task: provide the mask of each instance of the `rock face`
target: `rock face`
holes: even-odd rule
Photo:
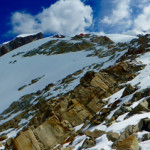
[[[107,97],[116,92],[120,89],[118,85],[118,81],[123,82],[130,79],[130,76],[127,71],[134,72],[140,69],[140,66],[136,66],[132,64],[126,63],[121,62],[121,63],[109,68],[110,72],[108,75],[108,68],[103,70],[98,73],[92,72],[87,72],[81,80],[79,85],[72,91],[63,97],[54,101],[54,104],[51,100],[44,105],[40,106],[40,109],[44,109],[42,114],[35,119],[31,120],[30,125],[30,129],[21,133],[14,141],[14,145],[17,150],[21,150],[44,149],[51,149],[57,145],[65,143],[67,138],[67,142],[72,140],[71,139],[77,134],[73,132],[75,126],[79,125],[88,120],[94,123],[99,121],[95,119],[95,113],[101,109],[106,103],[102,99]],[[85,135],[89,136],[91,139],[86,139],[84,143],[82,148],[87,148],[91,147],[95,145],[95,138],[102,136],[105,132],[97,130],[93,132],[85,132]],[[119,136],[116,132],[108,136],[113,141],[118,140]],[[104,112],[102,116],[100,122],[105,121],[107,112]],[[117,106],[118,102],[116,104],[112,104],[113,107],[110,106],[110,110]],[[118,75],[122,73],[122,69],[124,74],[124,78],[122,78]],[[46,110],[47,109],[50,111],[46,112]]]
[[[34,35],[30,35],[25,37],[17,37],[8,43],[6,44],[1,45],[0,48],[0,56],[1,56],[9,52],[10,51],[11,51],[17,48],[33,41],[43,38],[43,34],[41,32]]]

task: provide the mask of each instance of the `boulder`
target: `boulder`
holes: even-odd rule
[[[126,84],[126,87],[122,95],[122,97],[124,97],[131,94],[135,91],[135,89],[132,85],[128,84],[127,86]]]
[[[103,135],[104,133],[105,135],[105,132],[101,130],[95,130],[92,132],[87,130],[87,131],[84,132],[85,135],[90,137],[93,138],[97,138]]]
[[[108,140],[112,141],[113,142],[114,142],[119,139],[119,134],[115,132],[108,132],[107,135]]]
[[[120,143],[117,148],[117,150],[139,150],[139,144],[137,138],[134,136],[129,136],[129,137],[125,139],[121,142]]]

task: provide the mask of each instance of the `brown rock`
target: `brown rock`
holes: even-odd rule
[[[125,139],[121,142],[117,148],[117,150],[139,150],[139,144],[137,138],[134,136],[129,136],[129,137]]]
[[[30,129],[20,134],[14,141],[14,143],[16,150],[41,150],[40,145],[39,147],[39,143],[36,138],[32,130],[30,130]]]
[[[87,130],[87,131],[84,132],[85,135],[93,138],[97,138],[103,135],[104,133],[105,135],[105,132],[101,130],[95,130],[92,132]]]

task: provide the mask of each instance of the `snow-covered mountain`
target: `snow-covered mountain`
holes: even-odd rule
[[[146,150],[150,148],[150,144],[149,125],[150,121],[149,104],[149,87],[150,73],[149,69],[150,61],[150,54],[149,49],[150,35],[145,35],[136,37],[124,35],[107,35],[103,36],[90,34],[84,35],[77,35],[73,37],[58,36],[43,38],[32,42],[15,49],[0,57],[0,107],[0,149],[7,149],[29,150],[56,149],[84,149],[99,150],[103,149],[107,150],[112,149],[122,150],[125,148],[136,150],[140,148]]]

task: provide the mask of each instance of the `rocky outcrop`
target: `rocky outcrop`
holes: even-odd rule
[[[129,150],[139,150],[139,146],[137,138],[134,136],[129,136],[129,137],[125,139],[121,142],[117,148],[117,150],[126,150],[124,149]]]
[[[59,144],[63,144],[67,142],[72,141],[77,134],[74,130],[74,127],[83,123],[89,120],[93,124],[104,121],[106,119],[108,112],[103,110],[103,115],[98,118],[97,117],[96,113],[107,104],[103,99],[118,91],[122,87],[119,87],[118,82],[124,82],[129,80],[131,75],[127,73],[129,72],[133,73],[139,71],[142,66],[138,66],[126,62],[122,62],[112,67],[110,67],[100,71],[99,73],[91,72],[87,72],[81,80],[79,85],[72,91],[63,96],[58,99],[51,99],[41,105],[41,103],[37,104],[39,111],[38,115],[32,119],[31,119],[30,123],[30,127],[20,134],[14,141],[14,145],[15,149],[19,150],[46,149],[51,149]],[[97,130],[93,132],[88,132],[87,130],[84,134],[90,137],[90,139],[86,139],[84,143],[82,148],[88,148],[95,145],[95,138],[102,136],[105,132]],[[117,133],[108,133],[109,139],[114,141],[120,138]],[[121,102],[117,101],[113,104],[111,104],[109,110],[113,110]],[[121,77],[120,74],[124,74],[124,78]]]
[[[1,56],[9,52],[10,51],[11,51],[17,48],[33,41],[43,38],[43,34],[41,32],[34,35],[30,35],[25,37],[17,37],[11,41],[6,44],[1,45],[0,48],[0,56]]]

